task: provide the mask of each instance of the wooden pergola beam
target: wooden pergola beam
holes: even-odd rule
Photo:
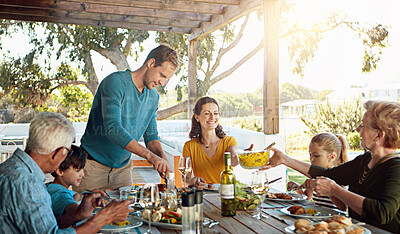
[[[48,18],[56,18],[62,20],[66,22],[70,19],[75,19],[93,21],[102,21],[98,24],[103,26],[107,22],[131,23],[136,24],[163,26],[176,27],[188,28],[199,27],[200,21],[187,20],[183,19],[177,19],[157,18],[153,17],[133,16],[115,15],[107,14],[99,13],[101,14],[93,13],[84,13],[75,11],[73,12],[65,10],[51,9],[24,8],[18,7],[8,6],[4,6],[0,8],[0,14],[5,16],[9,14],[13,15],[30,16],[34,16]],[[186,29],[183,31],[191,31]]]
[[[165,10],[155,9],[150,9],[135,7],[113,6],[107,6],[95,4],[91,4],[83,2],[71,2],[48,0],[28,1],[30,0],[0,0],[0,6],[11,6],[25,8],[57,9],[70,11],[73,12],[75,11],[85,13],[85,12],[92,13],[112,14],[117,15],[131,15],[147,17],[151,16],[152,17],[162,18],[181,19],[204,21],[208,21],[211,20],[211,14],[202,14],[194,12],[176,11]]]
[[[115,22],[106,22],[94,20],[86,20],[83,24],[82,20],[71,18],[65,19],[54,17],[29,16],[23,15],[18,15],[4,14],[0,13],[0,18],[4,19],[39,22],[48,22],[55,23],[72,24],[81,25],[100,26],[116,28],[122,28],[147,31],[149,30],[153,31],[170,32],[187,34],[192,30],[189,28],[175,28],[167,26],[147,25],[131,23]]]
[[[115,0],[112,1],[108,0],[86,0],[85,3],[92,5],[96,5],[102,7],[116,6],[119,7],[139,8],[157,10],[180,11],[201,13],[202,14],[222,14],[223,12],[224,5],[212,3],[199,2],[187,1],[170,1],[172,2],[165,1],[137,1]],[[81,3],[81,0],[59,0],[65,2],[74,2]]]
[[[200,38],[226,25],[247,14],[257,9],[261,9],[262,4],[262,0],[255,1],[251,0],[242,0],[238,6],[226,6],[224,14],[220,15],[214,15],[211,21],[203,23],[201,27],[192,31],[189,37],[189,40]]]
[[[263,95],[263,116],[264,134],[275,134],[279,133],[279,36],[280,14],[279,0],[264,0],[263,10],[264,8],[264,72]]]

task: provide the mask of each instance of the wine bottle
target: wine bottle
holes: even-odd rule
[[[224,171],[222,171],[220,178],[220,186],[221,208],[221,215],[224,216],[235,216],[236,214],[236,208],[234,203],[235,191],[235,176],[232,169],[231,168],[231,156],[230,152],[225,152],[225,167]]]

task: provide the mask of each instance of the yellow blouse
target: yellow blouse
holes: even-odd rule
[[[218,144],[216,152],[214,156],[210,157],[205,153],[200,144],[198,138],[195,138],[191,140],[186,142],[183,148],[183,155],[191,157],[192,163],[193,172],[195,177],[201,177],[208,183],[220,183],[220,175],[223,170],[225,165],[224,160],[224,154],[231,145],[238,145],[236,139],[232,136],[226,136],[222,138]]]

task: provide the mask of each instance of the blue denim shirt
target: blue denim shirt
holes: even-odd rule
[[[71,228],[65,229],[59,229],[51,207],[51,199],[44,184],[45,176],[43,172],[33,159],[27,154],[18,148],[10,158],[0,165],[0,233],[76,233],[75,229]]]

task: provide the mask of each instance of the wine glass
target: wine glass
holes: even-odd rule
[[[156,184],[144,184],[141,190],[139,203],[142,207],[146,209],[149,213],[148,217],[149,217],[148,225],[148,229],[146,233],[151,233],[151,220],[152,210],[157,207],[160,203],[160,201],[161,201],[159,192],[158,187]]]
[[[253,173],[253,177],[251,185],[251,189],[254,194],[258,197],[260,201],[256,209],[257,209],[257,214],[256,214],[252,216],[260,220],[262,216],[263,217],[268,218],[268,216],[264,214],[262,214],[261,210],[261,206],[264,200],[266,192],[269,190],[269,185],[267,175],[267,173],[263,171],[258,171],[257,169],[257,171]]]
[[[185,189],[187,187],[186,178],[188,174],[192,172],[192,165],[191,158],[186,156],[181,155],[179,162],[179,167],[178,169],[180,173],[184,176],[184,183],[183,185]]]

